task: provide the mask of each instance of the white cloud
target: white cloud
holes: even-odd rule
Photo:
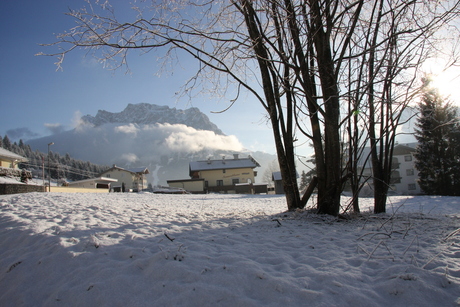
[[[134,163],[139,160],[138,159],[137,155],[133,153],[124,153],[126,154],[122,154],[120,158],[122,160],[128,164]]]
[[[147,167],[153,161],[160,161],[164,156],[177,155],[186,155],[206,151],[243,151],[243,146],[235,136],[216,135],[215,132],[199,130],[180,124],[156,124],[152,125],[130,124],[115,124],[111,123],[95,127],[91,125],[82,125],[75,130],[69,151],[83,160],[90,160],[104,165],[129,163]]]
[[[86,124],[85,123],[82,119],[82,113],[78,110],[74,112],[71,124],[72,124],[72,127],[78,130],[83,128],[82,127]]]
[[[138,131],[140,131],[140,130],[135,124],[129,123],[131,124],[120,126],[118,126],[114,128],[115,132],[119,133],[132,134],[135,136],[137,135]]]
[[[197,130],[191,127],[179,124],[174,125],[162,124],[157,127],[169,135],[165,138],[165,143],[168,148],[173,151],[186,152],[197,152],[203,150],[231,150],[240,151],[243,147],[236,137],[232,135],[230,136],[218,135],[211,131]]]

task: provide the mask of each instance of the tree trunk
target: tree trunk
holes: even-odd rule
[[[387,199],[388,185],[384,182],[378,178],[374,178],[374,213],[385,213],[386,211],[386,203]]]
[[[324,15],[319,6],[318,1],[314,0],[310,0],[311,9],[313,13],[312,26],[312,38],[316,51],[319,75],[321,80],[321,86],[325,108],[324,121],[324,135],[325,137],[324,160],[320,162],[325,164],[325,175],[322,179],[318,172],[318,213],[323,214],[338,215],[340,207],[341,179],[341,159],[339,126],[339,115],[340,111],[339,104],[339,93],[332,55],[330,38],[324,30],[323,21],[320,17]]]
[[[302,197],[301,202],[301,206],[303,209],[306,205],[314,190],[317,186],[318,180],[317,176],[314,176],[306,189],[303,196]]]
[[[288,100],[287,122],[284,121],[283,112],[280,101],[281,94],[280,91],[280,85],[277,79],[276,71],[269,59],[267,47],[263,44],[263,36],[259,31],[257,24],[255,12],[250,1],[242,1],[242,9],[244,13],[246,24],[258,62],[266,103],[265,107],[269,115],[272,126],[275,143],[288,209],[290,211],[301,207],[300,195],[297,184],[295,164],[294,147],[292,132],[292,111]]]

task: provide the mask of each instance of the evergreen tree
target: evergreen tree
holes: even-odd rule
[[[307,187],[308,183],[308,177],[304,170],[303,170],[301,174],[299,189],[302,191]]]
[[[422,100],[419,104],[420,115],[416,124],[415,136],[419,144],[416,150],[415,156],[416,160],[415,165],[419,172],[419,183],[421,188],[426,194],[433,195],[460,195],[460,127],[456,109],[440,95],[438,91],[429,87],[429,81],[425,81],[424,91]]]
[[[3,139],[3,148],[8,149],[6,150],[11,150],[12,145],[10,140],[9,139],[7,135],[5,135]]]
[[[50,151],[49,156],[51,178],[56,179],[67,179],[72,181],[85,179],[95,177],[110,167],[107,166],[102,166],[79,160],[72,158],[68,153],[64,156]],[[6,135],[3,139],[0,136],[0,143],[6,141],[9,146],[9,150],[24,157],[28,158],[28,161],[19,164],[19,168],[31,170],[35,177],[42,178],[44,169],[47,177],[48,175],[48,154],[37,150],[34,152],[29,145],[24,144],[24,143],[21,139],[18,144],[11,144],[11,143]]]

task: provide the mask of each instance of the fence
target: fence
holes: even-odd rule
[[[25,193],[36,192],[44,192],[45,188],[44,186],[37,185],[17,184],[11,183],[13,184],[7,183],[9,184],[0,184],[0,195],[11,194]]]
[[[51,191],[49,192],[55,193],[53,192],[72,193],[108,193],[109,191],[108,189],[104,189],[100,188],[101,189],[91,188],[85,188],[69,187],[59,186],[61,187],[51,186]]]
[[[18,184],[10,183],[0,184],[0,195],[15,194],[37,192],[45,192],[45,186],[37,185]],[[65,187],[61,187],[51,186],[51,193],[57,192],[68,193],[107,193],[110,191],[107,189],[83,188]],[[48,187],[46,187],[47,192]]]

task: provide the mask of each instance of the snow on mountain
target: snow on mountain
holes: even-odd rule
[[[129,104],[122,112],[114,113],[103,110],[99,110],[95,117],[88,115],[84,116],[81,118],[84,123],[89,123],[98,126],[109,123],[122,123],[145,124],[149,125],[154,124],[184,124],[199,130],[207,130],[215,132],[216,134],[223,135],[223,132],[213,123],[209,119],[206,115],[202,113],[199,109],[194,107],[184,110],[174,108],[170,108],[167,106],[159,106],[154,104],[142,103],[137,104]]]
[[[260,174],[256,181],[261,182],[264,170],[277,156],[261,153],[255,153],[246,151],[236,137],[232,135],[226,135],[204,114],[196,108],[184,110],[143,103],[139,104],[129,104],[121,113],[112,113],[107,111],[99,110],[95,117],[88,115],[82,117],[80,125],[74,129],[38,139],[27,141],[33,150],[37,149],[44,152],[48,150],[47,144],[54,142],[50,149],[63,155],[68,153],[74,158],[102,165],[109,165],[115,164],[121,167],[148,167],[151,174],[147,180],[154,185],[159,184],[166,184],[167,180],[188,178],[189,162],[209,158],[220,158],[223,154],[231,157],[235,153],[239,153],[243,157],[251,154],[263,167],[256,169]]]

